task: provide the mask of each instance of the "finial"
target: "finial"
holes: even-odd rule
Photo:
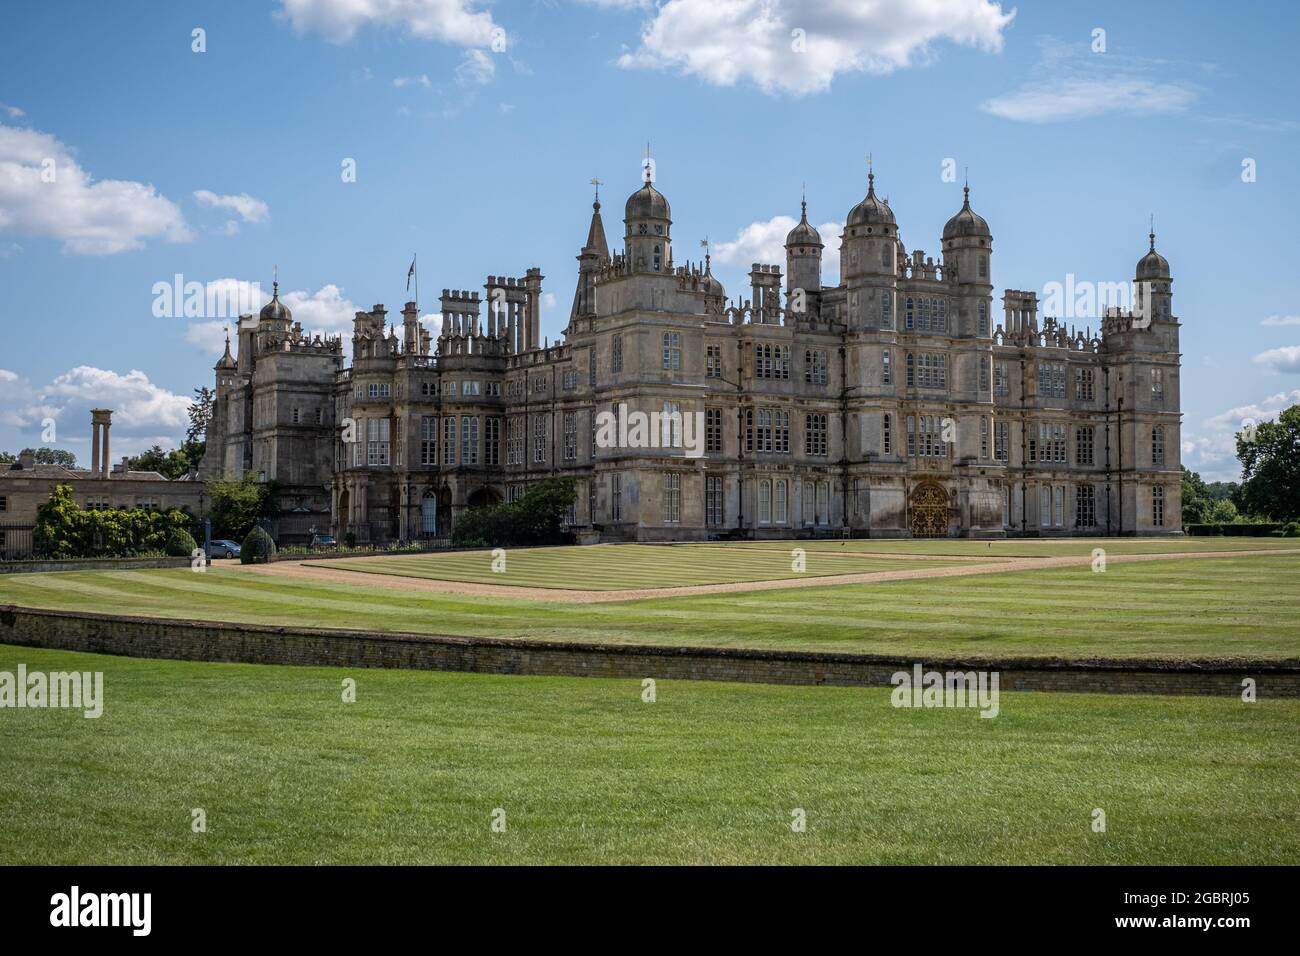
[[[599,188],[602,183],[597,177],[593,177],[590,182],[595,188],[595,195],[594,208],[598,209],[600,208],[599,197]]]
[[[1150,251],[1154,252],[1154,241],[1155,237],[1154,232],[1154,215],[1153,212],[1150,216],[1150,230],[1149,235],[1150,247]]]
[[[801,185],[801,221],[806,222],[806,182]]]

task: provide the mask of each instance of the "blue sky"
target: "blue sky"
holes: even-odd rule
[[[991,222],[994,287],[1043,290],[1048,282],[1130,280],[1154,213],[1159,249],[1170,259],[1183,346],[1184,461],[1210,477],[1236,477],[1230,434],[1246,418],[1265,418],[1300,400],[1300,283],[1295,266],[1297,109],[1297,12],[1294,3],[1004,4],[978,0],[732,0],[625,0],[297,0],[113,4],[53,1],[7,8],[0,54],[0,450],[38,443],[43,418],[58,422],[57,444],[87,457],[89,406],[115,407],[115,452],[179,440],[191,389],[208,383],[223,340],[220,320],[154,317],[155,282],[270,282],[275,265],[294,312],[309,329],[346,330],[353,311],[379,302],[400,309],[409,259],[418,253],[423,307],[434,307],[441,288],[480,288],[486,275],[542,267],[550,294],[541,331],[554,340],[568,315],[577,250],[586,236],[593,176],[600,177],[611,243],[621,234],[621,202],[637,185],[646,141],[673,209],[676,261],[697,257],[706,234],[730,294],[741,294],[750,261],[784,262],[779,245],[806,182],[811,220],[832,230],[864,192],[868,152],[909,247],[936,254],[941,226],[961,204],[961,173],[968,166],[974,207]],[[343,182],[342,163],[356,160],[356,182]],[[206,51],[193,52],[195,28],[205,31]],[[941,176],[950,158],[958,181]],[[40,179],[52,159],[55,183]]]

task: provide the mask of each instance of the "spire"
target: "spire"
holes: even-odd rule
[[[232,355],[230,347],[230,332],[228,324],[225,328],[225,346],[223,355],[216,365],[217,369],[230,368],[236,367],[236,363]]]
[[[593,210],[587,240],[579,256],[594,255],[603,260],[609,258],[609,253],[603,223],[600,212],[601,206],[598,200],[593,203]]]
[[[1155,252],[1154,216],[1153,212],[1150,217],[1150,230],[1149,235],[1150,251]]]
[[[806,212],[806,183],[801,184],[801,222],[807,223]]]

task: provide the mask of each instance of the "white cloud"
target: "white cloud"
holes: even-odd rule
[[[179,208],[148,184],[122,180],[94,180],[73,158],[68,147],[50,134],[0,124],[0,232],[59,239],[65,253],[85,255],[109,255],[143,247],[145,239],[162,238],[179,243],[193,238]]]
[[[203,353],[211,355],[215,358],[220,356],[224,349],[226,333],[228,329],[234,336],[233,321],[215,320],[206,322],[194,323],[188,326],[185,336],[186,341],[198,347]],[[234,348],[232,343],[232,353]]]
[[[303,290],[296,290],[281,294],[281,301],[293,311],[294,320],[302,323],[304,331],[335,334],[342,331],[351,332],[355,313],[360,309],[342,294],[342,290],[334,284],[328,284],[313,293]]]
[[[929,60],[933,42],[943,40],[992,52],[1001,51],[1004,31],[1016,13],[1004,13],[999,3],[987,0],[826,0],[671,0],[656,9],[653,17],[643,28],[639,48],[618,58],[624,68],[674,69],[718,86],[732,86],[745,79],[766,92],[802,95],[827,90],[839,73],[887,74]]]
[[[1179,112],[1188,108],[1197,98],[1198,88],[1191,80],[1161,76],[1176,68],[1175,64],[1127,55],[1117,51],[1094,54],[1086,43],[1065,42],[1053,37],[1039,39],[1040,58],[1030,71],[1030,79],[1017,90],[991,98],[980,105],[984,111],[1008,120],[1035,123],[1082,119],[1109,114],[1143,116]]]
[[[579,4],[605,9],[618,9],[622,10],[649,9],[654,5],[654,0],[578,0]]]
[[[190,397],[173,393],[151,382],[143,371],[132,370],[124,374],[84,365],[62,373],[44,386],[37,386],[10,371],[0,369],[0,423],[27,432],[22,444],[36,444],[46,418],[54,419],[56,442],[60,445],[88,443],[91,408],[113,409],[112,450],[114,460],[141,451],[155,443],[170,445],[180,441],[188,424],[188,409],[192,401]]]
[[[234,210],[244,222],[264,222],[269,216],[269,207],[265,202],[243,193],[236,195],[220,195],[208,190],[200,189],[193,192],[194,197],[200,204],[216,208],[222,208]]]
[[[798,222],[791,216],[779,215],[765,221],[755,221],[740,229],[733,241],[712,244],[711,251],[714,259],[719,262],[744,268],[746,272],[753,263],[778,264],[785,268],[786,255],[784,245],[788,234]],[[838,281],[839,265],[839,241],[843,228],[841,223],[829,222],[816,226],[825,245],[822,258],[822,275],[824,284]]]
[[[1273,327],[1282,326],[1291,326],[1300,325],[1300,315],[1273,315],[1262,320],[1261,325]]]
[[[992,98],[983,104],[983,109],[992,114],[1010,120],[1038,123],[1085,118],[1114,113],[1140,116],[1181,111],[1191,105],[1197,95],[1189,87],[1173,83],[1160,83],[1142,77],[1117,75],[1092,78],[1061,78],[1026,86],[1016,92]]]
[[[186,340],[217,357],[224,346],[224,330],[228,325],[234,328],[237,316],[244,314],[256,315],[271,299],[271,294],[259,283],[231,278],[223,278],[206,283],[203,287],[204,301],[202,315],[189,314],[209,321],[191,323],[186,332]],[[312,335],[317,333],[333,335],[341,332],[350,333],[355,313],[360,309],[334,284],[327,284],[315,291],[303,290],[280,291],[280,301],[291,310],[295,322],[301,323],[305,334]]]
[[[416,38],[467,46],[489,46],[494,28],[499,30],[490,13],[478,8],[484,5],[478,0],[282,0],[281,14],[299,31],[316,31],[335,43],[347,42],[361,29],[368,26],[399,27]]]
[[[403,77],[396,77],[393,81],[393,86],[400,89],[410,85],[417,84],[427,89],[432,88],[432,82],[426,74],[420,74],[419,76]]]
[[[1198,430],[1184,428],[1181,446],[1183,464],[1193,471],[1200,472],[1206,480],[1237,480],[1240,475],[1240,466],[1236,456],[1235,435],[1247,425],[1276,419],[1281,412],[1293,405],[1300,403],[1300,389],[1273,394],[1255,403],[1235,407],[1204,420]]]
[[[0,103],[0,109],[13,119],[20,119],[26,115],[23,110],[15,106]]]
[[[495,75],[495,63],[489,54],[479,49],[466,50],[461,63],[456,68],[456,78],[458,83],[462,85],[483,85],[491,82]]]
[[[23,248],[20,244],[9,242],[11,243],[0,243],[0,259],[9,258],[21,254]]]
[[[1300,373],[1300,346],[1288,346],[1271,349],[1254,356],[1253,361],[1264,366],[1274,373]]]

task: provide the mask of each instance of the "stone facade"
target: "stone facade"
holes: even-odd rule
[[[205,484],[191,475],[169,481],[157,472],[130,470],[126,457],[117,465],[109,464],[111,410],[97,409],[92,412],[93,448],[91,469],[70,469],[56,464],[36,464],[30,455],[23,455],[17,463],[0,466],[0,560],[14,560],[29,557],[32,552],[32,532],[39,507],[47,502],[57,486],[68,485],[78,506],[90,509],[114,509],[181,510],[200,517],[205,511]]]
[[[589,540],[686,540],[719,537],[1181,534],[1178,322],[1173,315],[1169,266],[1153,244],[1136,266],[1134,309],[1109,311],[1094,334],[1039,315],[1036,294],[1006,289],[995,316],[991,230],[967,200],[942,230],[939,259],[904,247],[892,208],[876,194],[872,175],[866,197],[848,213],[841,244],[839,285],[822,287],[822,239],[804,215],[787,239],[785,265],[754,264],[748,297],[729,300],[710,263],[676,263],[669,202],[648,180],[626,200],[623,251],[610,253],[598,200],[581,250],[569,322],[559,343],[538,341],[543,276],[534,268],[519,277],[488,276],[482,291],[442,290],[440,334],[432,341],[409,301],[395,330],[381,304],[355,316],[352,367],[344,368],[341,339],[307,339],[276,296],[259,317],[241,318],[237,360],[228,349],[217,366],[217,406],[202,475],[233,478],[251,471],[280,483],[283,539],[296,540],[312,526],[372,542],[443,536],[464,508],[513,498],[538,478],[568,474],[579,481],[571,522]],[[654,415],[649,443],[610,438],[601,422],[634,418]],[[698,421],[702,454],[687,454]]]

